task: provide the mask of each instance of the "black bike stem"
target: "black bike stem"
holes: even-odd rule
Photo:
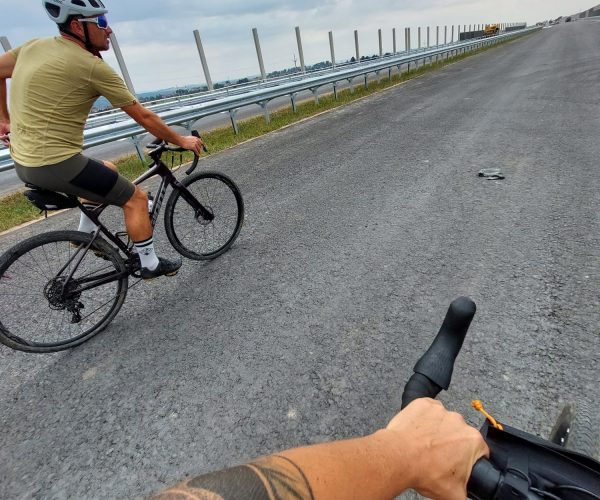
[[[459,297],[451,303],[442,325],[436,337],[428,350],[415,365],[413,374],[405,387],[402,399],[402,409],[415,399],[423,397],[435,398],[442,389],[448,389],[451,379],[455,360],[459,353],[468,329],[476,311],[475,303],[469,297]]]

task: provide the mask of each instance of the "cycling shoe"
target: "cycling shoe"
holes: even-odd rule
[[[159,256],[159,263],[156,269],[152,270],[145,268],[141,268],[140,274],[142,279],[147,280],[153,279],[163,275],[168,276],[172,276],[176,275],[180,268],[182,264],[181,259],[170,260]]]

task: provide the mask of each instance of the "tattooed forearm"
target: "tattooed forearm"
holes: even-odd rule
[[[154,500],[174,500],[178,499],[195,500],[282,500],[286,499],[303,500],[313,500],[313,495],[310,485],[300,468],[287,458],[278,456],[267,456],[248,464],[192,478],[174,487],[157,494]]]

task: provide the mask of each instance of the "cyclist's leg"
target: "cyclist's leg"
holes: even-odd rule
[[[70,194],[95,203],[107,203],[112,205],[123,206],[131,197],[135,190],[135,186],[111,168],[96,160],[78,154],[57,164],[35,167],[24,167],[15,162],[15,169],[18,176],[24,181],[45,189]]]

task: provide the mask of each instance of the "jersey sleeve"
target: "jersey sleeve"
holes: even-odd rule
[[[113,107],[119,108],[133,104],[137,102],[137,98],[128,90],[123,80],[107,63],[99,58],[91,74],[92,84],[98,93],[108,99]]]
[[[8,52],[7,53],[11,55],[15,60],[17,60],[20,53],[23,48],[28,46],[36,42],[37,40],[38,39],[33,39],[15,48],[8,50]]]

